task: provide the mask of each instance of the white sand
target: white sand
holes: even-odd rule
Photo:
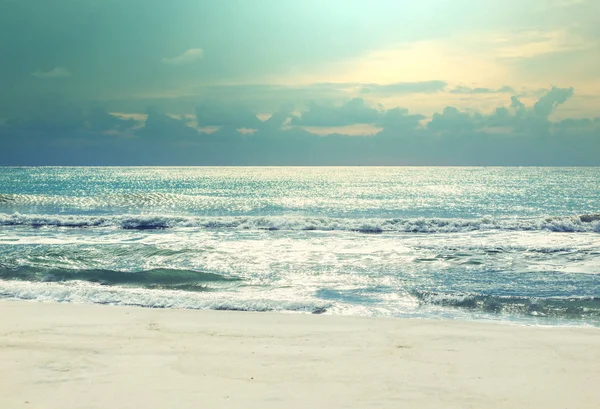
[[[600,329],[541,328],[491,324],[421,320],[375,319],[303,315],[145,309],[87,305],[52,304],[0,301],[0,408],[80,409],[85,408],[137,409],[232,408],[559,408],[600,408]]]

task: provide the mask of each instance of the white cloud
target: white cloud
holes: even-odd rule
[[[66,68],[62,67],[56,67],[49,71],[44,71],[38,70],[31,74],[35,77],[46,79],[62,78],[66,78],[72,75]]]
[[[337,134],[351,136],[373,136],[383,130],[383,128],[370,124],[351,124],[353,125],[324,127],[310,126],[299,127],[302,129],[313,134],[324,136],[333,134]],[[293,129],[289,125],[282,128],[285,129]]]
[[[182,54],[175,57],[169,58],[166,57],[161,59],[161,62],[172,65],[178,65],[190,63],[198,60],[203,57],[203,50],[200,48],[193,48],[189,49]]]
[[[565,30],[557,30],[553,31],[526,31],[518,33],[512,33],[494,37],[490,37],[478,36],[480,40],[479,46],[482,52],[486,49],[494,54],[495,58],[516,59],[527,59],[551,54],[582,50],[594,48],[597,45],[583,38],[580,38]]]

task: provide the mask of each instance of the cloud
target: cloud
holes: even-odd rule
[[[553,87],[550,91],[539,99],[535,104],[533,108],[534,112],[539,115],[545,118],[549,116],[553,112],[556,107],[565,102],[573,95],[574,89],[572,88],[559,88]]]
[[[67,78],[73,76],[66,68],[62,67],[56,67],[48,71],[44,71],[38,70],[31,74],[37,78],[44,79]]]
[[[402,108],[396,108],[385,111],[381,114],[376,124],[384,129],[392,129],[413,130],[420,126],[420,122],[426,118],[425,116],[418,114],[409,114],[408,109]]]
[[[147,113],[147,118],[145,122],[144,127],[139,129],[136,134],[146,138],[151,138],[162,143],[173,143],[178,140],[198,137],[199,133],[193,128],[189,126],[185,120],[174,118],[168,115],[159,112],[153,108],[148,108]]]
[[[437,132],[449,132],[454,134],[472,131],[481,126],[481,115],[472,115],[466,112],[462,112],[454,107],[445,107],[442,113],[435,113],[428,125],[428,129]]]
[[[557,127],[547,119],[559,105],[567,101],[573,94],[573,88],[560,88],[554,87],[538,99],[532,107],[528,107],[516,96],[512,96],[508,107],[497,107],[490,115],[461,111],[454,107],[447,107],[440,113],[435,113],[427,126],[429,130],[436,132],[443,132],[454,134],[484,130],[488,131],[492,128],[503,129],[504,133],[523,135],[528,137],[546,134]]]
[[[262,122],[253,110],[233,105],[205,103],[197,104],[197,118],[200,123],[218,126],[218,130],[208,135],[189,123],[191,118],[162,113],[155,109],[147,109],[147,116],[128,114],[110,115],[101,107],[56,102],[31,107],[31,112],[19,118],[12,118],[0,125],[0,164],[25,165],[54,164],[58,165],[89,164],[154,165],[593,165],[600,165],[600,118],[570,118],[555,122],[549,119],[556,108],[573,94],[573,89],[554,87],[532,104],[513,96],[489,114],[448,106],[436,113],[426,123],[426,117],[403,108],[385,109],[381,106],[373,107],[358,98],[339,105],[313,102],[301,117],[293,115],[292,126],[282,126],[294,111],[292,105],[284,106]]]
[[[53,101],[43,101],[30,107],[30,110],[19,115],[8,119],[7,124],[15,129],[33,133],[47,134],[51,135],[55,134],[59,135],[63,134],[74,135],[78,133],[114,131],[126,130],[134,126],[136,122],[131,119],[118,117],[109,113],[102,107],[94,104],[77,104],[59,100]]]
[[[198,60],[203,58],[204,53],[203,49],[199,48],[191,48],[186,51],[182,54],[175,57],[169,58],[166,57],[161,59],[161,62],[171,65],[181,65],[191,63]]]
[[[220,126],[231,127],[235,129],[241,128],[254,129],[260,127],[262,123],[254,112],[240,106],[228,106],[215,102],[203,102],[195,107],[196,119],[199,126],[204,126],[208,127],[215,126]]]
[[[327,127],[336,127],[357,124],[367,124],[374,123],[379,119],[381,112],[377,109],[368,106],[362,98],[355,98],[339,106],[320,104],[312,102],[307,110],[301,113],[301,116],[293,116],[291,123],[293,125]]]
[[[458,86],[448,92],[454,94],[499,94],[506,93],[513,94],[515,93],[514,89],[508,86],[504,86],[496,89],[492,88],[487,88],[481,87],[473,88],[465,86]]]
[[[447,85],[446,81],[435,80],[430,81],[410,82],[404,82],[389,84],[370,84],[360,85],[360,92],[363,94],[368,94],[372,93],[380,95],[383,94],[400,94],[423,93],[436,93],[444,90]]]
[[[404,85],[435,80],[492,89],[507,84],[520,88],[552,83],[563,86],[567,80],[579,90],[590,90],[586,83],[598,83],[598,1],[580,2],[578,6],[548,10],[548,3],[573,2],[569,0],[542,0],[497,2],[492,5],[476,0],[459,0],[460,6],[444,0],[417,2],[381,1],[367,7],[359,1],[342,2],[344,6],[326,6],[315,0],[274,2],[268,0],[232,5],[201,1],[177,1],[169,8],[162,7],[160,0],[105,2],[102,14],[96,10],[98,1],[47,0],[38,8],[16,6],[19,2],[11,1],[2,9],[0,43],[6,57],[0,65],[0,105],[14,106],[14,94],[25,89],[37,98],[47,90],[36,86],[41,80],[31,75],[39,66],[41,76],[56,66],[65,66],[74,74],[69,81],[57,80],[48,83],[69,82],[61,91],[68,97],[90,100],[125,100],[150,95],[188,96],[201,84],[256,84],[263,83],[296,86],[326,82],[378,84],[401,84],[397,87],[369,86],[343,98],[409,92]],[[281,103],[287,89],[273,91],[261,90],[275,105]],[[449,105],[462,108],[461,104],[448,99],[426,108],[428,114]],[[417,87],[408,90],[418,93],[432,92],[430,100],[437,100],[436,83],[432,89]],[[316,95],[307,95],[295,101],[320,100]],[[94,16],[94,24],[80,24],[90,16]],[[68,16],[59,4],[69,3]],[[389,104],[408,105],[398,99]],[[310,94],[314,90],[296,90],[300,93]],[[251,101],[252,90],[243,95]],[[203,70],[191,69],[200,63]],[[429,95],[418,95],[423,100]]]
[[[286,123],[291,120],[292,112],[294,108],[293,104],[288,103],[280,107],[274,112],[265,120],[260,128],[265,129],[278,130]]]

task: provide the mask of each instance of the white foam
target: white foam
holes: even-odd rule
[[[105,304],[157,308],[199,309],[257,311],[284,311],[307,312],[322,312],[328,308],[329,304],[308,299],[289,300],[289,294],[278,294],[276,290],[269,293],[270,298],[265,298],[264,293],[244,292],[243,297],[235,292],[227,293],[221,292],[193,293],[182,291],[133,288],[109,286],[80,281],[76,281],[57,283],[0,280],[0,297],[14,299],[44,301]]]
[[[57,227],[83,228],[98,227],[107,227],[127,229],[195,228],[212,229],[269,230],[301,231],[306,230],[335,231],[354,231],[367,233],[403,232],[426,233],[446,233],[493,230],[526,231],[545,230],[555,232],[593,232],[600,233],[600,219],[585,223],[580,216],[548,217],[523,219],[507,218],[453,219],[433,218],[393,219],[372,219],[283,216],[217,216],[213,217],[199,216],[131,215],[112,215],[100,216],[78,215],[40,215],[15,213],[11,214],[1,213],[0,218],[0,226]]]

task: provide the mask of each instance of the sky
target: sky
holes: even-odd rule
[[[593,0],[284,0],[0,0],[0,165],[600,165],[600,1]]]

